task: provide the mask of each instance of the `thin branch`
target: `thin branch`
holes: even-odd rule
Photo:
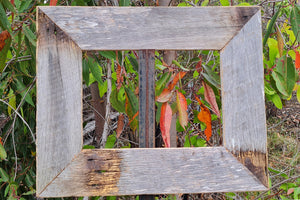
[[[109,62],[107,65],[107,98],[106,109],[105,122],[103,130],[102,139],[100,144],[100,148],[104,148],[107,140],[108,134],[109,136],[109,132],[110,112],[110,98],[112,90],[111,85],[111,65]]]
[[[254,199],[254,200],[258,200],[260,198],[266,193],[279,186],[283,184],[284,183],[294,180],[298,178],[300,178],[300,175],[296,175],[298,176],[289,177],[291,178],[282,181],[274,185],[270,188],[269,189],[269,190],[263,192]]]

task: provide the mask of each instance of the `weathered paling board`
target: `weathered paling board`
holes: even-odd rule
[[[81,66],[82,52],[72,41],[43,14],[39,14],[38,20],[37,63],[37,156],[37,194],[41,193],[44,188],[62,171],[81,150],[82,146],[82,89]]]
[[[106,195],[152,194],[165,193],[189,193],[266,190],[267,184],[266,134],[263,89],[263,75],[260,16],[258,7],[200,8],[133,8],[43,7],[38,9],[38,26],[37,65],[38,70],[37,143],[37,196],[45,197]],[[221,50],[221,68],[224,138],[224,147],[193,149],[133,149],[111,150],[81,150],[82,142],[81,111],[82,107],[81,82],[81,50],[111,50],[113,49],[214,49]],[[141,60],[147,57],[141,56]]]
[[[260,12],[257,12],[231,41],[221,51],[221,70],[222,92],[223,123],[224,137],[224,146],[233,153],[267,186],[266,155],[267,145],[265,105],[264,98],[264,87],[262,49],[261,19]]]
[[[266,188],[240,163],[223,147],[218,147],[214,148],[200,148],[142,149],[83,150],[61,174],[47,187],[43,193],[44,196],[51,196],[55,197],[59,196],[104,195],[113,195],[152,194],[156,194],[158,191],[165,194],[180,193],[192,193],[211,192],[218,191],[223,192],[234,191],[265,190]]]
[[[155,83],[154,79],[155,63],[155,50],[140,50],[138,56],[139,54],[139,147],[146,148],[155,148]]]
[[[107,7],[56,7],[53,9],[50,7],[39,7],[42,11],[52,19],[67,35],[71,37],[82,50],[129,50],[152,49],[176,49],[180,50],[187,49],[211,49],[218,50],[224,47],[228,41],[234,37],[237,33],[259,9],[259,7],[206,7],[192,8],[142,7],[129,7],[125,8]]]

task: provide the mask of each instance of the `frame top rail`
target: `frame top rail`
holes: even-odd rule
[[[83,50],[127,50],[158,49],[165,50],[169,49],[178,50],[208,49],[213,50],[219,50],[223,48],[260,9],[259,7],[191,7],[172,8],[162,7],[124,7],[120,8],[104,7],[39,7],[39,14],[45,14],[61,29]]]

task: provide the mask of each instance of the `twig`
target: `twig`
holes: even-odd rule
[[[254,199],[254,200],[258,200],[260,198],[266,193],[274,188],[275,188],[283,184],[284,183],[288,182],[295,179],[300,178],[300,175],[296,175],[298,176],[289,177],[291,178],[282,181],[274,185],[270,188],[269,189],[269,190],[263,192]]]
[[[32,137],[33,137],[33,141],[35,142],[35,138],[33,133],[30,127],[26,121],[24,119],[19,113],[20,112],[18,112],[10,105],[6,102],[4,100],[0,99],[0,103],[1,102],[7,105],[8,106],[20,117],[23,122],[27,127],[31,133]]]
[[[106,109],[105,122],[103,130],[102,139],[100,144],[100,148],[104,148],[107,140],[108,134],[109,136],[109,132],[110,112],[110,98],[112,89],[111,86],[111,65],[108,61],[107,68],[107,98]]]

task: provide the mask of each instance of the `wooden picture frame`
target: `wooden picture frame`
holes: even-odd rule
[[[38,7],[37,26],[38,35],[37,50],[37,197],[130,195],[217,192],[259,191],[268,189],[266,133],[262,48],[261,17],[259,7],[186,7],[178,8],[154,7]],[[222,99],[223,123],[223,147],[194,148],[106,149],[82,150],[82,51],[105,50],[186,50],[203,49],[220,50]]]

